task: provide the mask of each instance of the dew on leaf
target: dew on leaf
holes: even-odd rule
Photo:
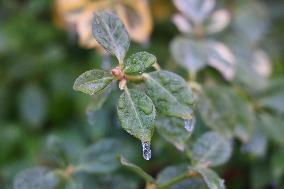
[[[192,132],[194,128],[195,124],[195,118],[191,118],[193,119],[185,119],[184,122],[184,127],[188,132]]]
[[[225,189],[225,183],[223,182],[225,182],[222,178],[220,181],[220,187],[221,189]]]
[[[151,149],[150,142],[148,141],[146,142],[142,142],[143,154],[143,158],[146,160],[150,160],[151,158]]]
[[[153,108],[152,104],[146,103],[148,102],[144,100],[146,99],[140,99],[139,102],[139,109],[145,113],[147,115],[151,114],[153,110]]]

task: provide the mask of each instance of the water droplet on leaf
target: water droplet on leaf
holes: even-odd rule
[[[225,185],[224,182],[226,182],[222,179],[221,181],[220,179],[220,187],[221,189],[225,189]]]
[[[153,108],[152,104],[147,103],[145,100],[146,99],[140,99],[139,102],[139,109],[145,113],[147,115],[151,114],[153,110]]]
[[[194,130],[195,122],[195,118],[191,118],[193,119],[188,119],[184,120],[184,127],[188,132],[192,132]]]
[[[148,142],[142,142],[143,154],[143,158],[146,160],[150,160],[151,158],[151,149],[150,142],[146,141]]]

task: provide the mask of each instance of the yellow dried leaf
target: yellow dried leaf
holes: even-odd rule
[[[55,0],[55,21],[57,25],[63,27],[63,26],[69,30],[75,27],[76,32],[78,33],[79,41],[80,46],[88,48],[100,47],[92,34],[92,25],[93,13],[98,11],[111,10],[115,11],[121,19],[129,33],[131,39],[139,43],[143,43],[147,42],[152,31],[153,25],[149,6],[147,0],[115,0],[111,1],[101,0],[92,1],[88,0],[71,0],[70,2],[67,0]]]
[[[85,6],[89,1],[90,0],[56,0],[54,1],[53,10],[53,18],[56,25],[61,28],[65,28],[67,24],[68,20],[67,22],[66,16],[67,14],[71,14],[73,12],[77,12]]]
[[[115,6],[115,9],[118,15],[121,19],[125,25],[127,30],[128,30],[130,37],[135,41],[139,43],[143,43],[148,41],[150,34],[151,34],[153,25],[149,6],[147,1],[145,0],[124,0],[126,1],[122,1]]]
[[[78,33],[79,39],[79,43],[82,47],[89,48],[99,47],[99,45],[94,37],[93,38],[92,31],[92,25],[93,13],[97,11],[106,10],[110,7],[110,6],[109,2],[105,1],[96,1],[98,2],[93,2],[88,4],[84,10],[78,18],[76,26],[76,29]]]

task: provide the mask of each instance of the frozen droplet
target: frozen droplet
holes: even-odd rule
[[[150,142],[146,141],[148,142],[142,142],[143,154],[144,159],[146,160],[150,160],[151,156],[151,149]]]
[[[145,113],[147,115],[151,114],[153,111],[153,105],[149,103],[146,102],[144,98],[141,98],[139,101],[139,109]]]
[[[222,178],[220,181],[220,187],[221,189],[225,189],[225,182]]]
[[[194,130],[195,122],[195,118],[191,118],[193,119],[188,119],[184,120],[184,127],[188,132],[192,132]]]

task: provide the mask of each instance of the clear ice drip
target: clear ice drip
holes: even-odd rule
[[[143,154],[144,159],[146,160],[150,160],[151,158],[151,149],[150,142],[142,142]]]
[[[195,122],[195,118],[191,118],[193,119],[188,119],[184,120],[184,127],[188,132],[192,132],[194,130]]]

